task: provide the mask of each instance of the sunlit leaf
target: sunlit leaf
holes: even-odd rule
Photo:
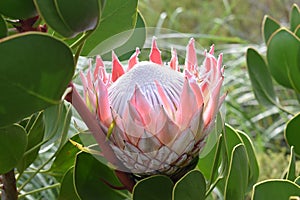
[[[249,173],[248,162],[247,153],[244,145],[242,144],[238,144],[240,145],[235,146],[232,152],[231,160],[229,169],[229,173],[226,180],[225,191],[225,199],[232,200],[232,199],[237,200],[244,200],[245,194],[247,190],[248,184],[248,179]]]
[[[137,17],[137,0],[128,1],[120,0],[110,0],[106,1],[100,21],[99,25],[88,38],[85,43],[84,47],[81,54],[90,56],[99,55],[109,52],[113,49],[118,47],[125,43],[129,38],[133,31],[133,29],[136,23]],[[114,36],[114,39],[108,42],[104,42],[104,41]]]
[[[169,177],[161,175],[155,175],[147,178],[143,179],[136,184],[133,190],[133,200],[142,200],[140,199],[147,200],[155,200],[159,199],[170,200],[172,199],[172,193],[173,183]]]
[[[2,128],[0,128],[0,174],[2,174],[6,173],[16,167],[19,161],[21,160],[26,149],[27,143],[27,136],[25,131],[24,128],[18,125],[13,125]]]
[[[48,107],[60,103],[62,95],[72,78],[74,71],[74,65],[73,56],[70,50],[65,44],[60,41],[55,39],[48,35],[40,33],[25,33],[3,39],[0,43],[0,58],[1,62],[0,71],[0,88],[1,92],[0,105],[0,126],[2,126],[19,121],[23,118]]]
[[[37,13],[33,0],[1,0],[0,3],[0,13],[4,14],[6,16],[16,19],[25,19],[36,16],[37,14]]]
[[[257,183],[254,187],[254,191],[253,193],[252,200],[265,200],[269,199],[276,200],[281,200],[286,199],[288,200],[290,196],[300,196],[300,187],[296,184],[294,182],[287,180],[272,179]]]
[[[118,56],[119,60],[128,60],[135,51],[137,47],[141,49],[142,49],[146,39],[146,29],[144,20],[141,14],[142,13],[138,13],[136,24],[132,34],[128,40],[121,46],[113,50]],[[102,55],[102,58],[105,60],[110,60],[111,58],[111,52],[106,53],[108,54]]]
[[[265,43],[267,44],[271,35],[278,29],[280,28],[280,23],[276,21],[276,20],[269,16],[265,16],[263,20],[262,27],[262,31]]]
[[[284,130],[285,138],[287,142],[290,146],[294,146],[294,150],[296,154],[300,155],[300,134],[299,136],[300,130],[300,125],[299,127],[300,121],[300,112],[291,119],[289,121],[286,125],[285,132]]]
[[[276,97],[271,77],[270,73],[264,60],[259,53],[255,50],[251,48],[249,48],[246,55],[248,71],[252,85],[253,91],[257,100],[262,104],[267,106],[268,105],[276,105]]]
[[[286,87],[293,88],[300,94],[300,78],[299,80],[300,72],[300,40],[291,32],[285,28],[281,28],[272,35],[269,42],[268,46],[267,55],[269,66],[270,71],[275,80],[280,84]]]
[[[116,190],[110,187],[108,184],[118,187],[122,186],[113,171],[90,154],[82,152],[77,155],[75,163],[75,172],[74,170],[75,186],[78,194],[82,200],[91,200],[95,199],[96,200],[100,199],[119,200],[127,196],[125,190]]]
[[[195,199],[199,200],[203,200],[205,199],[206,187],[206,182],[204,177],[200,171],[196,170],[193,170],[189,172],[178,181],[175,185],[173,191],[173,200],[183,200],[181,199],[188,200],[195,200]]]

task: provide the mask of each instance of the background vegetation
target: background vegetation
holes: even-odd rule
[[[225,106],[225,110],[226,114],[225,121],[234,127],[245,132],[250,136],[254,143],[260,166],[260,180],[271,178],[280,178],[284,174],[288,160],[288,155],[289,148],[284,141],[284,136],[283,132],[285,123],[291,116],[274,107],[264,107],[257,102],[252,91],[251,84],[247,70],[245,53],[248,46],[254,47],[262,53],[266,51],[261,33],[261,25],[264,15],[268,15],[276,19],[283,25],[287,25],[289,20],[289,11],[294,1],[290,0],[264,0],[260,1],[248,0],[227,0],[211,1],[207,0],[197,1],[190,0],[180,1],[164,0],[166,1],[152,0],[141,0],[139,3],[139,8],[145,19],[147,26],[159,28],[171,29],[183,33],[189,33],[193,35],[202,48],[207,49],[212,44],[216,44],[216,51],[224,53],[224,64],[226,65],[225,80],[225,86],[228,93]],[[280,102],[288,109],[292,111],[299,110],[299,101],[293,92],[276,84],[276,92],[279,92]],[[185,49],[185,43],[182,43],[182,49]]]

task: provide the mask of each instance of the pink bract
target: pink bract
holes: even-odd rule
[[[148,174],[163,173],[169,175],[187,166],[199,153],[205,143],[205,139],[214,125],[217,113],[226,95],[219,96],[223,81],[222,53],[218,58],[214,58],[214,45],[209,52],[204,52],[205,59],[200,67],[198,64],[194,42],[192,38],[187,47],[185,63],[182,72],[179,66],[176,51],[172,49],[172,57],[169,63],[164,64],[161,58],[160,51],[157,47],[156,40],[153,39],[149,61],[138,62],[139,48],[129,60],[127,68],[123,67],[116,55],[112,52],[112,68],[111,73],[107,73],[104,63],[101,58],[97,56],[95,70],[80,74],[84,88],[85,103],[91,112],[109,141],[109,144],[115,155],[124,165],[122,169],[137,174]]]

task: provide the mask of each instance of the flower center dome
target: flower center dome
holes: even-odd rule
[[[127,103],[132,97],[136,89],[139,89],[143,94],[147,100],[150,105],[154,106],[158,105],[162,105],[162,101],[160,97],[158,92],[157,83],[161,86],[169,99],[173,106],[177,106],[179,102],[180,98],[180,91],[182,91],[184,80],[183,74],[179,72],[174,70],[167,66],[162,66],[148,61],[140,62],[127,72],[116,80],[108,89],[109,98],[110,104],[117,113],[122,116]]]

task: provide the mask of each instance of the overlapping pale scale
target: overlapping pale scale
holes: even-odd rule
[[[114,127],[110,136],[111,146],[118,157],[130,172],[141,174],[149,174],[159,172],[170,174],[174,172],[179,168],[186,166],[199,152],[205,144],[204,140],[214,123],[216,114],[226,95],[219,97],[220,92],[223,81],[222,54],[217,59],[213,56],[214,52],[214,45],[209,52],[204,53],[205,59],[199,68],[196,53],[194,39],[189,40],[184,68],[184,74],[180,72],[176,50],[172,48],[172,57],[168,66],[164,66],[161,57],[161,53],[157,46],[155,38],[153,38],[149,61],[138,62],[138,56],[141,52],[138,48],[128,61],[128,66],[126,71],[116,56],[112,52],[112,74],[106,74],[104,63],[99,56],[96,60],[96,68],[93,74],[89,71],[86,76],[80,74],[83,83],[85,99],[91,111],[95,113],[103,129],[107,131],[114,120]]]

